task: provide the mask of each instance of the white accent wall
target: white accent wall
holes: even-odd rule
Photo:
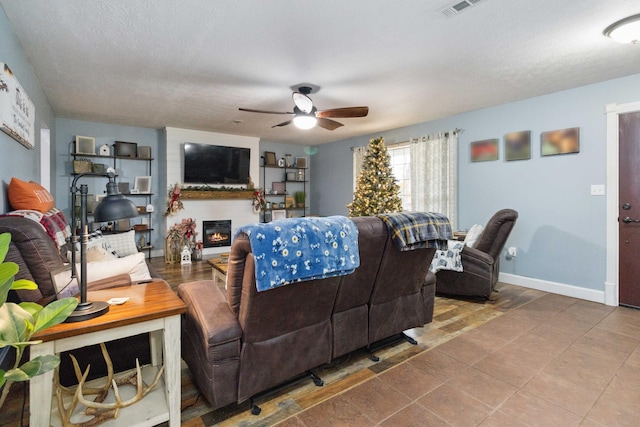
[[[184,142],[247,148],[251,148],[250,175],[256,187],[261,187],[259,168],[260,161],[259,142],[258,138],[176,128],[165,128],[166,135],[166,180],[168,187],[183,182],[183,146]],[[167,231],[174,223],[180,222],[186,218],[193,218],[197,221],[198,227],[197,239],[201,240],[203,236],[202,221],[232,219],[232,235],[242,225],[259,222],[259,215],[253,213],[251,200],[247,199],[240,200],[182,200],[185,209],[180,211],[176,216],[165,216],[165,226]],[[230,251],[230,247],[203,249],[203,256]]]

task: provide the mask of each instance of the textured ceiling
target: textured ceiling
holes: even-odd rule
[[[640,72],[640,45],[621,45],[603,36],[601,31],[612,22],[640,11],[638,0],[485,0],[455,16],[446,18],[440,11],[453,2],[433,0],[243,0],[0,0],[57,116],[67,118],[155,128],[176,127],[260,137],[267,140],[312,145],[381,131]],[[307,81],[321,88],[311,96],[318,109],[368,105],[371,113],[365,118],[339,119],[346,125],[332,132],[318,128],[305,132],[294,127],[270,128],[288,117],[240,112],[237,107],[292,111],[291,87]]]

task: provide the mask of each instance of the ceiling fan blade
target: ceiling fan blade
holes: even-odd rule
[[[363,117],[367,116],[369,109],[367,106],[362,106],[358,107],[351,107],[331,109],[318,111],[316,113],[316,117],[321,118],[352,118]]]
[[[343,124],[333,120],[325,118],[318,118],[317,125],[322,128],[331,131],[343,126]]]
[[[272,126],[272,128],[278,127],[282,127],[290,124],[293,123],[293,120],[290,120],[286,121],[282,123]]]
[[[280,112],[264,110],[251,109],[243,108],[239,108],[240,111],[250,112],[257,113],[276,114],[290,114],[288,115],[295,114],[292,112]]]

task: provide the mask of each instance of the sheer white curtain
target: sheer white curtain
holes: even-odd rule
[[[411,149],[411,191],[412,211],[440,212],[448,217],[454,230],[456,226],[457,204],[457,131],[438,133],[412,140]]]
[[[366,145],[361,147],[353,147],[353,188],[355,192],[358,177],[359,177],[365,155],[367,150]]]

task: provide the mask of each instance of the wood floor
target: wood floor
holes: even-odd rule
[[[184,363],[182,371],[182,426],[270,426],[328,399],[369,379],[408,359],[450,340],[503,314],[543,296],[544,292],[504,284],[500,284],[494,301],[467,301],[436,297],[434,320],[423,328],[412,329],[407,333],[418,341],[418,346],[403,341],[376,352],[380,359],[377,363],[372,362],[364,351],[354,353],[335,361],[329,366],[322,367],[316,372],[324,381],[324,387],[316,387],[310,380],[288,387],[273,395],[257,400],[263,412],[258,416],[251,415],[249,405],[231,406],[213,411],[192,382],[190,372]],[[178,264],[166,265],[163,258],[153,258],[150,263],[175,291],[181,282],[211,278],[211,267],[205,261],[195,262],[190,266],[182,267]],[[23,386],[17,385],[12,389],[9,401],[2,410],[3,414],[0,425],[19,425]],[[28,426],[28,414],[25,421]]]

